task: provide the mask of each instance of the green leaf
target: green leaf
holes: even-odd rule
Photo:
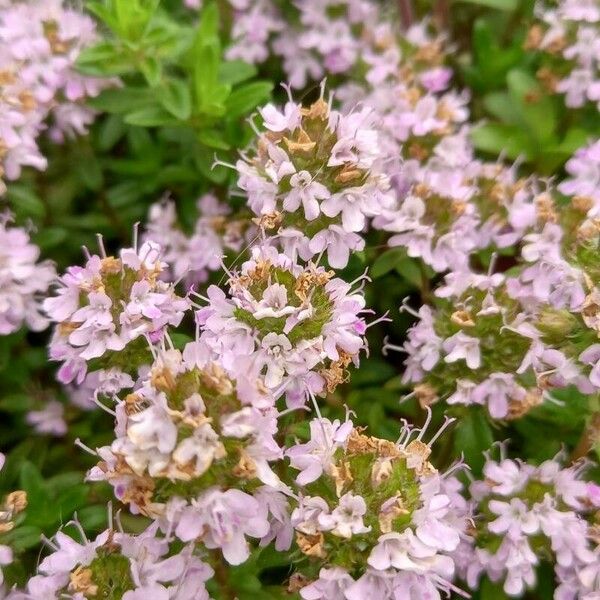
[[[113,148],[118,141],[122,138],[125,132],[125,126],[123,120],[119,115],[114,114],[109,116],[100,124],[97,137],[98,150],[105,152]]]
[[[137,109],[143,108],[156,103],[155,93],[147,88],[135,87],[124,87],[120,88],[112,88],[104,90],[95,98],[91,98],[87,101],[90,106],[100,111],[111,113],[125,113]]]
[[[30,461],[26,461],[21,465],[20,478],[20,487],[27,492],[29,512],[34,511],[47,503],[47,490],[42,476],[37,468]]]
[[[162,66],[158,59],[154,57],[147,57],[139,63],[139,68],[150,87],[156,87],[160,82],[162,75]]]
[[[474,408],[469,408],[466,412],[459,420],[454,434],[454,447],[455,455],[457,456],[463,453],[466,461],[473,471],[476,476],[479,472],[484,464],[484,459],[483,452],[489,449],[493,443],[494,439],[490,426],[484,411]]]
[[[102,170],[96,156],[86,156],[76,164],[75,168],[81,180],[87,188],[93,191],[100,191],[104,181]]]
[[[395,268],[399,261],[406,257],[406,251],[402,248],[392,248],[382,253],[374,262],[369,274],[374,279],[378,279]]]
[[[226,83],[231,85],[235,85],[251,78],[257,74],[257,70],[255,66],[239,60],[224,62],[219,66],[218,79],[221,83]]]
[[[161,106],[157,105],[135,110],[125,115],[124,120],[127,124],[143,127],[153,127],[171,125],[175,125],[178,121],[167,111]]]
[[[512,99],[518,115],[539,143],[546,143],[553,138],[556,127],[556,115],[555,106],[551,99],[546,95],[537,81],[529,74],[521,70],[511,70],[506,77],[510,95]]]
[[[68,238],[68,233],[66,229],[59,227],[46,227],[36,234],[34,239],[36,243],[42,250],[46,251],[55,248],[64,242]]]
[[[500,153],[506,153],[507,157],[514,160],[521,156],[529,160],[534,154],[532,147],[532,141],[526,132],[515,126],[509,124],[495,123],[486,123],[473,129],[471,135],[473,143],[477,149],[488,152],[497,157]]]
[[[504,92],[493,92],[486,95],[483,99],[484,106],[489,113],[505,123],[514,124],[518,121],[518,118],[513,107],[512,101],[508,93]]]
[[[41,219],[46,215],[46,208],[43,202],[37,195],[33,189],[23,184],[9,184],[7,194],[8,198],[13,205],[16,213],[22,215],[30,216]]]
[[[115,32],[118,28],[118,21],[115,14],[107,7],[105,3],[98,1],[88,1],[86,4],[86,8],[93,14],[107,25],[111,29]]]
[[[105,41],[82,50],[78,57],[76,65],[79,71],[85,74],[93,76],[104,76],[121,75],[135,70],[135,66],[130,56],[123,52],[123,48],[118,48],[111,42]]]
[[[418,259],[411,258],[406,255],[395,267],[395,269],[399,274],[416,288],[419,288],[422,284],[423,275],[419,266]]]
[[[38,526],[32,525],[24,525],[16,528],[14,531],[10,532],[10,546],[18,553],[36,546],[41,542],[42,531]]]
[[[259,104],[268,99],[273,88],[273,83],[264,81],[256,81],[241,86],[234,90],[227,99],[225,104],[227,111],[227,116],[234,119],[249,113]]]
[[[191,114],[191,94],[187,82],[180,80],[174,79],[167,82],[161,89],[159,97],[161,104],[167,111],[180,120],[187,120]]]
[[[201,143],[212,148],[227,150],[231,147],[229,145],[223,138],[223,133],[215,129],[205,129],[198,132],[198,138]]]
[[[198,32],[198,36],[202,43],[206,43],[218,38],[219,32],[219,11],[216,2],[209,2],[203,9],[201,15]]]

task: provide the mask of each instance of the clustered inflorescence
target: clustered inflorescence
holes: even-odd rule
[[[47,161],[38,146],[37,139],[48,126],[47,121],[51,117],[50,136],[56,142],[61,142],[65,136],[85,133],[89,124],[94,120],[94,112],[82,102],[85,98],[95,96],[104,88],[115,83],[111,81],[83,76],[74,69],[75,62],[82,49],[96,40],[95,23],[91,18],[75,10],[64,7],[61,0],[47,0],[42,5],[32,2],[16,2],[2,9],[0,16],[0,109],[2,116],[2,127],[0,135],[0,195],[7,189],[2,179],[13,180],[19,178],[23,165],[45,170]]]

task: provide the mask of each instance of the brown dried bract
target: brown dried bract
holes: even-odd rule
[[[414,386],[413,391],[418,402],[420,406],[424,409],[438,401],[439,397],[438,396],[437,391],[434,387],[427,383],[421,383]]]
[[[303,534],[303,533],[296,531],[296,541],[301,552],[308,556],[312,556],[320,558],[326,558],[327,554],[324,548],[324,535],[320,532],[314,535]]]
[[[93,597],[97,595],[98,591],[98,586],[93,583],[91,569],[80,565],[70,574],[70,582],[68,588],[70,592],[79,593],[86,597]]]

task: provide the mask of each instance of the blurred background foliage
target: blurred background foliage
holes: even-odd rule
[[[167,195],[175,200],[181,224],[191,232],[197,216],[196,200],[203,192],[214,191],[218,197],[241,207],[243,199],[229,193],[235,185],[235,172],[214,162],[232,163],[254,135],[247,119],[258,106],[272,99],[283,100],[281,67],[272,60],[257,68],[243,62],[224,60],[231,24],[231,8],[227,2],[209,2],[199,15],[184,9],[180,0],[103,0],[84,4],[98,20],[103,41],[83,52],[78,67],[85,74],[119,77],[123,85],[106,90],[89,103],[101,113],[87,136],[59,145],[47,142],[43,149],[50,163],[45,172],[26,170],[19,182],[9,185],[6,201],[18,224],[28,226],[43,255],[55,261],[59,269],[81,262],[81,246],[95,248],[97,232],[102,234],[109,250],[130,245],[134,223],[145,221],[150,204]],[[597,110],[565,110],[560,98],[547,94],[536,78],[541,57],[523,48],[533,13],[533,0],[417,0],[412,7],[414,19],[427,16],[451,33],[456,86],[470,88],[473,121],[481,120],[472,137],[483,157],[520,159],[522,172],[556,173],[575,149],[600,133]],[[0,338],[0,441],[9,458],[0,475],[1,494],[20,487],[28,492],[29,508],[14,532],[14,548],[23,551],[22,559],[10,567],[18,580],[38,561],[40,534],[50,536],[75,513],[89,534],[104,528],[109,491],[101,485],[84,484],[84,473],[96,461],[74,444],[78,437],[94,448],[112,440],[112,418],[100,411],[82,411],[65,402],[69,430],[65,439],[37,436],[25,422],[26,411],[42,407],[49,399],[65,399],[46,355],[47,333],[20,332]],[[414,401],[398,402],[408,391],[401,382],[402,355],[382,356],[384,336],[400,342],[413,318],[397,310],[406,296],[413,307],[427,301],[437,280],[399,249],[386,249],[382,233],[370,232],[365,250],[355,255],[342,276],[351,281],[369,267],[373,283],[367,286],[367,303],[379,316],[388,310],[393,320],[369,329],[371,353],[350,381],[329,398],[323,413],[340,417],[346,404],[374,436],[396,438],[401,417],[421,422],[424,413]],[[483,454],[495,440],[511,438],[511,451],[540,461],[577,444],[577,435],[591,409],[586,398],[569,389],[564,407],[546,403],[507,428],[495,429],[482,412],[465,408],[460,421],[436,449],[440,467],[462,453],[476,476],[483,463]],[[239,598],[280,598],[269,583],[284,566],[277,555],[266,550],[233,572],[231,581]],[[485,582],[477,597],[487,600],[505,597],[495,586]],[[551,598],[546,579],[541,575],[539,588],[530,598]],[[319,91],[310,87],[296,96],[312,99]],[[381,0],[394,12],[398,3]],[[282,10],[291,10],[287,0],[281,0]]]

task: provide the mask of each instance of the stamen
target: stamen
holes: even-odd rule
[[[98,392],[96,391],[95,390],[94,395],[93,402],[99,407],[106,412],[112,416],[116,418],[116,412],[109,408],[101,402],[98,398]]]
[[[432,417],[432,411],[431,409],[428,405],[425,410],[427,414],[425,422],[421,428],[420,427],[420,432],[417,438],[417,441],[423,440],[422,439],[431,421]]]
[[[450,418],[446,416],[444,422],[440,428],[433,437],[427,444],[430,448],[435,442],[450,425],[456,421],[456,418]]]
[[[101,256],[103,259],[107,257],[107,254],[104,245],[103,238],[102,234],[98,233],[96,235],[97,241]]]
[[[407,350],[406,350],[401,346],[396,345],[389,342],[389,337],[385,335],[384,339],[384,343],[382,348],[382,352],[383,356],[388,356],[388,353],[390,350],[402,353],[409,354]]]
[[[136,254],[137,254],[138,250],[138,246],[139,226],[140,225],[139,221],[133,224],[133,247]]]
[[[420,316],[418,312],[408,305],[409,298],[408,296],[404,298],[403,298],[399,311],[401,313],[406,312],[416,318],[420,318]]]
[[[92,449],[81,441],[80,438],[76,438],[74,442],[74,445],[85,451],[91,455],[95,457],[98,457],[98,452]]]
[[[217,153],[215,153],[213,162],[211,166],[211,171],[216,166],[220,166],[234,170],[234,171],[237,170],[235,166],[230,163],[225,162],[218,158],[216,154]]]
[[[392,322],[392,319],[388,317],[389,311],[386,311],[382,316],[367,324],[366,327],[367,329],[379,323],[386,322]]]

